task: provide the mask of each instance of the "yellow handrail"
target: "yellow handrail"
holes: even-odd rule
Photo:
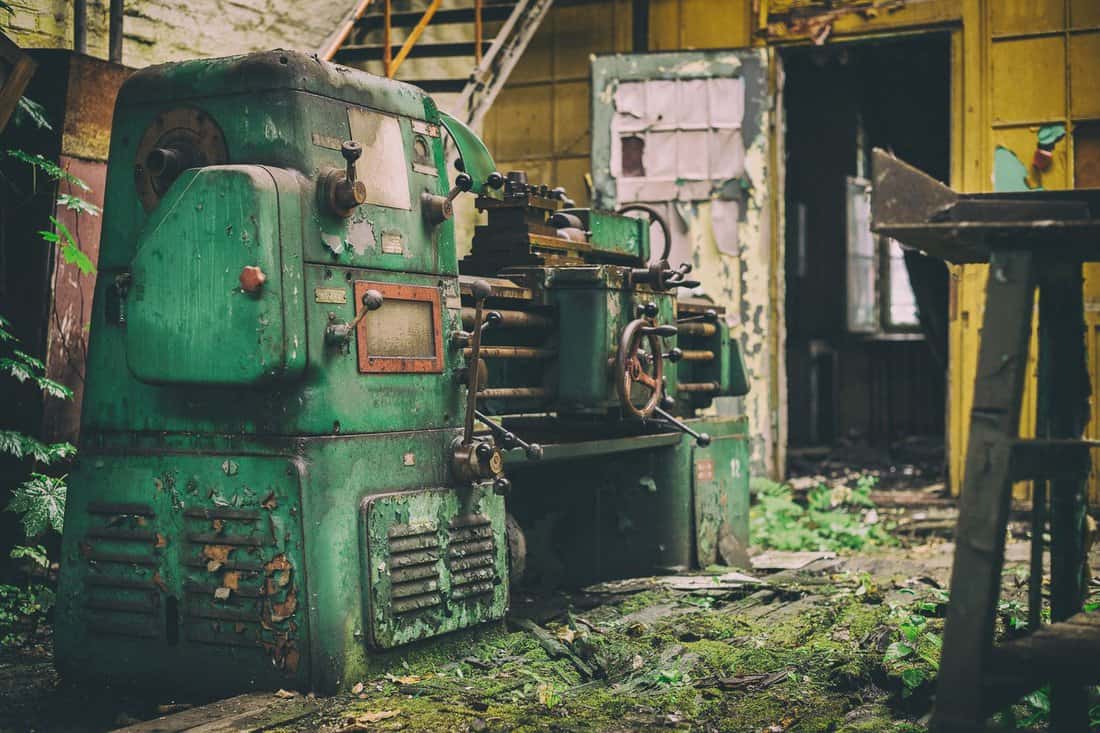
[[[424,14],[412,30],[395,58],[386,70],[387,78],[393,78],[397,70],[403,62],[441,4],[443,0],[433,0]],[[389,31],[388,21],[386,27],[386,35]],[[387,41],[386,48],[390,46]],[[388,1],[385,7],[389,7]]]
[[[392,62],[391,41],[391,0],[385,0],[384,4],[383,17],[384,21],[383,56],[384,72],[387,77],[392,79],[393,75],[390,71]]]

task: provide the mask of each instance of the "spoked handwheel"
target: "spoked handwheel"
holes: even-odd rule
[[[644,333],[643,328],[654,326],[650,318],[639,318],[630,322],[624,329],[620,338],[615,364],[615,386],[623,408],[629,413],[640,418],[648,418],[661,401],[663,394],[663,363],[660,337],[654,333]]]

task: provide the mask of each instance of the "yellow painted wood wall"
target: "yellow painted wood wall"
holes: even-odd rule
[[[1068,136],[1057,145],[1053,167],[1032,181],[1049,189],[1084,185],[1083,171],[1092,171],[1091,185],[1100,186],[1100,143],[1094,141],[1090,158],[1085,145],[1075,145],[1074,135],[1091,132],[1093,141],[1100,139],[1100,0],[927,0],[878,14],[837,12],[827,43],[842,43],[900,33],[949,30],[952,34],[952,96],[952,187],[968,192],[991,191],[995,145],[1010,147],[1025,164],[1030,164],[1039,124],[1058,121],[1068,126]],[[524,167],[535,181],[565,185],[580,204],[589,201],[583,184],[590,148],[589,55],[631,51],[631,3],[627,0],[604,0],[554,8],[487,118],[484,132],[502,170]],[[807,43],[808,31],[767,20],[767,13],[795,4],[790,0],[652,0],[649,45],[653,51]],[[953,271],[947,430],[951,485],[956,492],[961,482],[984,291],[984,267],[972,266]],[[1100,384],[1100,267],[1087,272],[1089,354],[1093,384]],[[1025,424],[1034,422],[1034,384],[1025,401]],[[1100,408],[1095,408],[1088,435],[1100,439]],[[1090,492],[1094,503],[1100,503],[1100,486],[1094,474]]]
[[[631,0],[607,0],[600,2],[554,5],[488,114],[482,131],[500,170],[524,169],[530,181],[564,186],[580,205],[587,205],[589,198],[583,176],[589,171],[590,139],[590,57],[595,54],[631,52],[632,26]],[[709,0],[655,0],[651,2],[650,49],[656,51],[748,46],[750,42],[748,0],[713,2]]]
[[[1096,149],[1083,138],[1100,120],[1100,3],[1095,0],[993,0],[973,4],[967,17],[967,37],[979,46],[979,53],[966,56],[966,71],[979,81],[967,85],[964,96],[971,139],[980,141],[981,151],[963,176],[964,190],[992,191],[993,152],[998,145],[1010,149],[1030,170],[1028,185],[1057,189],[1100,184],[1084,162]],[[957,492],[961,485],[984,298],[985,266],[958,267],[952,302],[949,426],[951,488]],[[1100,384],[1100,355],[1097,338],[1100,321],[1100,265],[1086,269],[1086,297],[1090,369],[1093,385]],[[1030,166],[1040,124],[1057,123],[1067,125],[1068,135],[1055,146],[1053,166],[1042,174]],[[1035,367],[1034,338],[1021,427],[1024,435],[1033,433],[1035,414]],[[1094,399],[1093,416],[1087,435],[1100,438],[1100,421]],[[1090,485],[1090,501],[1100,504],[1100,489],[1095,468]],[[1027,500],[1030,486],[1018,485],[1015,497]],[[1096,452],[1093,465],[1100,463],[1100,452]]]

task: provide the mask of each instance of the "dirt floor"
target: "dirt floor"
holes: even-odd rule
[[[176,712],[176,716],[133,727],[133,733],[176,730],[229,731],[504,730],[923,731],[931,705],[953,545],[947,540],[954,517],[954,503],[936,487],[871,493],[846,507],[844,500],[828,510],[854,524],[837,535],[841,544],[860,526],[883,529],[858,549],[795,556],[805,567],[786,570],[713,568],[695,575],[617,581],[566,594],[515,594],[507,623],[416,650],[385,675],[360,681],[351,693],[324,699],[287,691],[255,693],[231,700],[216,710],[190,706],[204,701],[130,699],[65,687],[51,670],[48,636],[0,656],[0,731],[100,731]],[[1016,528],[1008,548],[999,626],[1001,635],[1013,634],[1026,615],[1028,545],[1022,528]],[[1001,718],[1002,725],[1042,730],[1046,695],[1037,692]],[[777,519],[760,514],[769,506],[766,492],[758,501],[753,524]],[[823,501],[824,489],[809,490],[808,505]]]

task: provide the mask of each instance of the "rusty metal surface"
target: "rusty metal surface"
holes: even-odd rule
[[[1038,248],[1066,259],[1089,259],[1100,240],[1100,189],[1080,189],[1065,191],[1031,191],[1022,193],[958,194],[926,174],[876,148],[873,155],[872,226],[875,232],[893,237],[903,244],[956,264],[988,262],[993,249]]]

